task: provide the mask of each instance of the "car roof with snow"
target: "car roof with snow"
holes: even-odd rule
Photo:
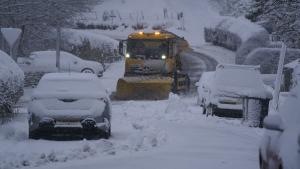
[[[41,78],[44,80],[54,80],[52,81],[59,80],[57,81],[62,80],[84,80],[82,81],[89,80],[98,80],[98,79],[94,74],[88,73],[76,73],[73,72],[69,73],[50,73],[46,74]]]
[[[29,57],[33,59],[43,57],[55,57],[56,55],[56,51],[34,51],[36,52],[32,52]],[[68,52],[62,51],[60,52],[61,56],[65,56],[76,57],[78,57]]]
[[[50,73],[44,75],[41,79],[39,83],[33,93],[33,98],[46,98],[53,97],[58,98],[62,97],[66,98],[108,98],[107,93],[103,86],[102,87],[101,81],[95,74],[83,73]]]

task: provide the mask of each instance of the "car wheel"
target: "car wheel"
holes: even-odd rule
[[[263,160],[261,154],[259,157],[259,161],[260,169],[269,169],[268,166],[267,162],[266,162]]]
[[[208,113],[206,111],[206,107],[204,106],[201,108],[203,109],[202,112],[204,114]]]
[[[209,115],[213,116],[214,114],[214,109],[212,105],[209,105],[206,109],[206,115],[209,116]]]
[[[91,69],[89,68],[85,68],[80,72],[85,73],[93,73],[95,72]]]
[[[109,138],[111,135],[111,127],[109,127],[108,131],[104,132],[104,137],[105,139],[109,139]]]

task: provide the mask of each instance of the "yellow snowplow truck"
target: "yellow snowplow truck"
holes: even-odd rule
[[[184,38],[181,38],[172,33],[163,31],[149,33],[141,32],[133,33],[129,35],[127,40],[120,42],[119,48],[119,52],[125,56],[125,73],[124,78],[119,79],[117,84],[116,99],[123,100],[159,100],[168,98],[169,93],[172,92],[177,93],[181,91],[187,91],[189,88],[189,77],[181,72],[180,53],[187,50],[190,50],[188,43]]]

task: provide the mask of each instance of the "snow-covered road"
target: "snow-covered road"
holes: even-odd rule
[[[182,68],[183,72],[188,74],[191,81],[192,86],[190,87],[195,88],[195,83],[198,82],[203,72],[209,71],[213,71],[215,70],[218,63],[215,59],[210,56],[197,52],[193,51],[189,51],[187,52],[183,52],[181,55]]]
[[[31,140],[27,140],[27,122],[25,118],[20,120],[0,127],[0,169],[30,168],[49,169],[96,169],[100,168],[113,169],[133,169],[131,168],[156,169],[180,169],[184,168],[189,169],[203,168],[208,169],[230,169],[234,168],[253,169],[258,168],[258,157],[257,159],[258,145],[262,130],[243,126],[239,120],[225,119],[214,117],[207,117],[203,115],[200,107],[196,104],[196,97],[179,97],[171,94],[169,100],[157,101],[112,101],[112,137],[108,140],[97,140],[89,141],[83,140],[65,141]],[[103,79],[103,85],[110,91],[114,91],[117,79],[123,76],[124,62],[120,62],[112,65],[105,73]]]
[[[187,108],[185,112],[169,112],[165,111],[166,105],[173,101],[164,101],[164,103],[148,102],[125,102],[114,106],[115,110],[115,115],[118,113],[123,114],[125,110],[127,118],[136,121],[133,125],[136,130],[144,131],[143,137],[139,144],[135,144],[137,147],[133,150],[109,156],[97,155],[88,160],[78,161],[72,163],[58,164],[54,166],[46,166],[45,169],[55,168],[60,169],[80,169],[84,168],[93,169],[103,168],[110,169],[130,169],[134,168],[153,169],[166,169],[170,168],[175,169],[180,169],[184,168],[189,169],[203,168],[208,169],[230,169],[234,168],[253,169],[258,168],[257,148],[260,132],[259,130],[241,126],[237,120],[226,120],[215,118],[209,118],[202,116],[198,107],[192,104],[191,99],[183,99]],[[126,130],[122,129],[122,125],[115,123],[113,141],[128,138],[131,134]],[[152,133],[148,131],[155,131],[159,134]],[[130,104],[131,108],[123,108],[129,106]],[[123,112],[117,112],[122,109]]]

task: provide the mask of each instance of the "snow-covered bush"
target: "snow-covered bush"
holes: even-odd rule
[[[231,50],[235,51],[238,49],[242,42],[240,37],[237,36],[237,35],[226,30],[224,30],[217,28],[206,28],[204,29],[205,35],[205,40],[206,42],[210,42],[215,45],[224,47]]]
[[[132,25],[132,27],[134,30],[138,30],[147,29],[149,25],[147,24],[149,23],[143,22],[139,22],[137,23]]]
[[[91,29],[106,30],[116,30],[119,26],[120,25],[114,24],[92,24],[94,23],[87,24],[80,22],[79,22],[76,24],[78,29]]]
[[[243,63],[245,60],[247,55],[253,50],[260,47],[264,47],[268,46],[269,36],[267,32],[265,31],[263,31],[256,34],[251,37],[240,46],[236,53],[236,58],[235,63],[238,64],[243,64]]]
[[[260,65],[261,69],[261,72],[264,74],[275,74],[277,71],[278,64],[280,53],[281,48],[257,48],[247,55],[244,64],[249,65]],[[289,63],[299,58],[300,58],[300,49],[288,49],[286,55],[285,60],[285,64],[288,63]]]
[[[224,15],[229,16],[227,15],[234,16],[242,16],[249,11],[249,8],[253,2],[251,1],[253,0],[225,0],[227,1],[221,0],[210,0],[210,4],[211,2],[213,6],[217,7],[220,12],[221,15]]]
[[[13,61],[11,57],[9,56],[4,52],[0,50],[0,114],[11,113],[12,111],[12,106],[16,103],[23,92],[24,74],[17,64]]]
[[[63,31],[66,41],[63,47],[64,50],[69,52],[84,59],[97,61],[102,63],[105,62],[111,62],[111,60],[115,58],[113,57],[118,57],[116,53],[117,53],[118,41],[115,40],[103,35],[97,33],[80,30],[68,29],[67,29]]]
[[[245,42],[246,44],[244,45],[243,49],[249,45],[245,45],[251,43],[257,39],[268,36],[268,34],[266,30],[262,27],[253,23],[248,20],[244,18],[227,18],[222,20],[216,25],[211,28],[207,28],[203,31],[205,31],[205,38],[206,42],[210,42],[216,45],[224,47],[234,51],[238,50]],[[262,38],[262,40],[266,40],[267,41],[269,39]]]

